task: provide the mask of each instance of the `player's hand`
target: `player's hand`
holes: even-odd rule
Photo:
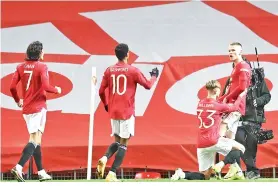
[[[157,78],[159,75],[159,69],[158,71],[157,67],[153,69],[152,70],[150,73],[151,76],[155,76]]]
[[[58,94],[61,94],[61,88],[57,86],[55,86],[56,90],[57,90]]]
[[[253,101],[254,108],[255,107],[257,107],[257,102],[255,98]]]
[[[108,111],[108,105],[105,105],[105,109],[107,113]]]
[[[22,108],[23,104],[23,99],[20,99],[18,103],[17,104],[19,108]]]
[[[227,103],[227,99],[225,97],[223,100],[223,103]]]

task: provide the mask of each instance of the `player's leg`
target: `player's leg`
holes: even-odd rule
[[[212,171],[212,166],[214,163],[215,156],[215,152],[214,150],[215,146],[211,146],[213,147],[201,148],[197,148],[197,157],[198,161],[199,169],[200,172],[183,172],[181,168],[176,169],[174,174],[172,175],[171,179],[172,181],[176,181],[181,179],[194,180],[201,180],[210,179],[210,178]]]
[[[24,180],[22,176],[22,170],[27,161],[31,158],[37,146],[37,142],[36,140],[38,135],[38,131],[40,123],[40,118],[38,117],[38,113],[34,113],[34,114],[23,115],[24,119],[25,119],[28,131],[30,135],[29,141],[24,148],[20,159],[18,163],[11,171],[11,172],[16,178],[19,182],[24,182]]]
[[[103,157],[99,159],[97,167],[97,174],[98,178],[103,178],[106,164],[109,158],[110,159],[118,149],[120,143],[120,139],[122,139],[116,134],[114,134],[115,141],[111,144],[110,145],[107,149],[107,150],[103,156]]]
[[[235,139],[235,137],[239,123],[239,118],[240,120],[241,114],[238,112],[231,112],[226,118],[222,120],[222,122],[227,124],[227,130],[225,135],[226,137],[231,139]]]
[[[105,153],[102,158],[99,159],[97,167],[97,177],[100,178],[98,179],[103,178],[104,174],[105,167],[107,162],[113,155],[118,149],[120,143],[120,139],[121,139],[119,135],[120,133],[120,120],[115,120],[111,119],[111,127],[112,131],[111,136],[114,136],[114,141],[107,149]]]
[[[239,158],[240,156],[240,151],[242,154],[245,150],[244,146],[237,142],[228,138],[226,138],[220,137],[217,144],[216,145],[216,151],[221,154],[225,156],[229,154],[232,149],[237,150],[239,152],[234,155],[236,156],[232,158],[230,163],[233,163],[235,167],[235,170],[233,171],[237,171],[233,174],[234,177],[234,174],[237,174],[238,179],[243,179],[242,176],[244,177],[242,172],[241,169],[236,162],[236,158]],[[220,173],[225,164],[223,160],[212,167],[215,172],[215,173],[220,174]]]
[[[172,181],[176,181],[181,179],[192,180],[202,180],[209,179],[211,175],[212,171],[212,169],[206,170],[207,171],[197,172],[182,172],[184,171],[180,168],[177,168],[171,178]]]
[[[225,165],[229,164],[233,164],[234,162],[235,159],[236,161],[240,167],[240,157],[242,157],[243,154],[238,150],[234,150],[232,149],[227,156],[226,155],[223,161],[225,164]],[[246,147],[246,132],[242,127],[238,127],[238,129],[236,133],[235,141],[239,142],[241,144],[245,147]],[[239,152],[241,156],[239,157],[238,154]]]
[[[120,140],[121,138],[117,135],[115,134],[114,136],[115,140],[114,141],[108,148],[104,155],[107,159],[110,159],[118,149],[118,148],[120,144]]]
[[[228,118],[230,113],[226,114],[225,113],[222,117],[222,122],[221,120],[220,126],[219,135],[223,137],[225,136],[228,129],[227,123],[225,122],[226,118]]]
[[[114,162],[113,163],[111,169],[108,174],[106,178],[107,181],[118,181],[116,177],[116,172],[117,170],[121,165],[124,159],[126,153],[128,142],[131,136],[134,136],[134,130],[135,120],[134,116],[130,116],[132,117],[126,120],[121,120],[120,127],[120,131],[119,135],[121,139],[120,138],[120,142],[117,153],[116,153]]]
[[[241,114],[238,112],[233,112],[229,114],[222,122],[227,124],[228,130],[226,131],[226,135],[225,135],[226,137],[231,139],[235,139],[236,134],[239,123],[239,118],[240,120]]]
[[[35,141],[37,145],[37,146],[33,154],[33,155],[38,172],[39,179],[40,181],[44,181],[52,179],[52,177],[46,173],[47,172],[43,169],[42,160],[41,145],[42,140],[42,136],[45,128],[47,111],[46,109],[42,109],[41,112],[37,113],[35,117],[39,118],[37,119],[39,124],[37,130],[36,135],[30,137],[29,141]]]
[[[228,127],[226,123],[222,122],[221,121],[220,126],[219,135],[223,137],[225,136],[228,129]]]
[[[211,168],[214,163],[215,157],[215,150],[214,152],[215,144],[214,146],[205,148],[197,148],[197,156],[199,168],[199,172],[185,172],[184,179],[193,180],[206,180],[210,179],[211,173],[212,173],[212,169]]]
[[[236,149],[232,149],[227,156],[226,155],[223,161],[225,165],[230,164],[230,165],[229,169],[227,173],[224,177],[224,179],[231,177],[235,174],[236,168],[235,169],[236,165],[237,164],[233,165],[235,162],[240,166],[240,157],[242,157],[243,153],[240,151]],[[236,135],[235,140],[244,146],[245,146],[245,139],[246,135],[245,131],[242,127],[238,127],[238,129]]]
[[[232,157],[229,161],[228,163],[231,164],[228,172],[224,177],[224,179],[229,180],[234,180],[236,179],[241,180],[245,179],[244,175],[239,165],[236,160],[237,160],[241,157],[242,157],[245,151],[245,147],[241,144],[233,140],[230,140],[232,144],[233,154],[230,156]]]

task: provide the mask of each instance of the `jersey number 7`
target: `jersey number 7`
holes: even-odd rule
[[[27,91],[30,85],[30,84],[32,77],[33,71],[24,71],[24,74],[29,74],[29,75],[26,87],[26,91]]]

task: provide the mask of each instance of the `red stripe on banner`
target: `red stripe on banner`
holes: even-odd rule
[[[118,2],[116,1],[103,1],[105,2],[97,1],[88,1],[84,2],[76,1],[68,2],[70,1],[56,1],[52,2],[46,1],[35,2],[37,1],[29,2],[19,2],[15,1],[9,2],[2,2],[2,11],[1,28],[5,28],[10,27],[27,25],[34,24],[49,22],[60,20],[68,20],[67,17],[69,15],[77,15],[81,12],[89,12],[111,10],[124,9],[140,7],[168,4],[180,2],[185,2],[183,1],[172,1],[130,1],[129,2],[123,1]]]

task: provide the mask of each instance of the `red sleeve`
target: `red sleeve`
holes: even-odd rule
[[[243,92],[247,87],[248,89],[249,83],[249,71],[246,69],[241,69],[239,75],[239,85],[226,96],[226,100],[233,99],[237,98],[239,94]]]
[[[223,102],[224,98],[228,95],[226,94],[224,94],[224,95],[220,97],[217,99],[219,102]]]
[[[242,97],[238,96],[238,97],[234,104],[232,105],[231,105],[224,103],[219,103],[218,108],[219,106],[219,111],[223,113],[227,113],[239,110],[239,106],[242,99],[246,97]]]
[[[108,70],[106,70],[103,76],[103,78],[100,86],[99,93],[100,98],[104,105],[107,105],[108,104],[106,98],[105,94],[105,90],[108,86],[108,81],[107,79],[108,75],[107,77]]]
[[[136,82],[142,86],[146,89],[151,89],[151,88],[157,79],[155,76],[152,76],[150,80],[147,80],[145,76],[144,76],[142,72],[137,69],[136,74],[137,74],[136,78]]]
[[[17,68],[15,72],[14,72],[10,86],[10,91],[12,95],[12,96],[16,103],[18,103],[20,99],[17,92],[16,87],[19,81],[20,81],[20,78],[19,73]]]
[[[58,93],[57,89],[53,86],[49,84],[49,77],[48,72],[48,68],[46,65],[42,67],[41,74],[40,74],[41,76],[42,86],[45,91],[51,93]]]

